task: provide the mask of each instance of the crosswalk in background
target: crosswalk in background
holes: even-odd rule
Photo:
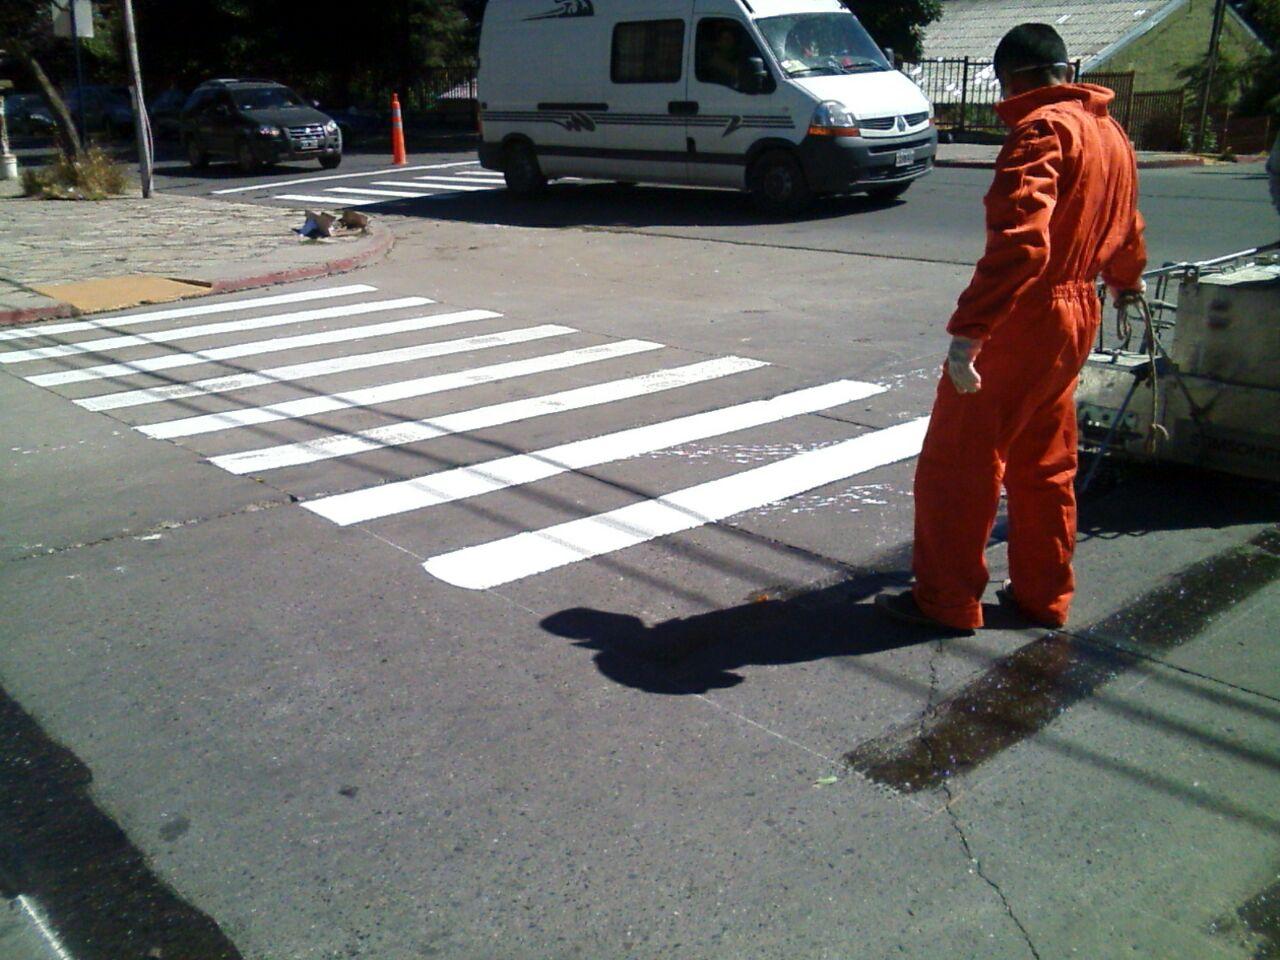
[[[304,204],[325,207],[355,207],[420,200],[438,200],[505,189],[503,174],[481,168],[476,160],[406,166],[388,171],[321,175],[214,190],[212,195],[260,194],[254,199],[279,201],[294,205]]]
[[[303,508],[341,527],[395,519],[422,524],[423,543],[439,542],[433,510],[450,503],[506,496],[541,481],[607,464],[628,464],[643,476],[645,455],[754,430],[792,428],[800,453],[595,512],[424,555],[425,572],[456,587],[485,590],[742,514],[916,456],[928,420],[919,418],[806,449],[801,418],[883,394],[882,385],[843,379],[762,394],[757,376],[770,365],[747,356],[721,356],[692,360],[658,341],[607,338],[558,323],[517,323],[492,310],[446,306],[426,296],[385,295],[372,285],[354,283],[207,303],[161,307],[102,318],[0,330],[0,366],[35,385],[55,390],[80,407],[122,419],[147,437],[183,443],[226,472],[274,481],[286,472],[294,484],[322,489],[335,481],[324,470],[382,451],[422,448],[441,438],[470,436],[512,424],[547,423],[556,441],[461,464],[422,470],[422,461],[398,461],[397,473],[342,473],[339,488],[299,498]],[[657,397],[653,417],[637,424],[634,399]],[[264,424],[291,432],[264,442]],[[718,389],[693,395],[690,391],[711,383]]]

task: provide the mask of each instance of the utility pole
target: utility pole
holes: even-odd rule
[[[76,9],[77,5],[76,0],[68,0],[67,5],[69,9],[71,33],[77,82],[77,117],[81,142],[86,143],[87,130],[85,121],[84,102],[84,80],[80,39],[81,27],[78,21]],[[92,30],[90,26],[88,35],[92,36]]]
[[[1196,138],[1196,148],[1199,153],[1204,150],[1207,128],[1209,108],[1219,57],[1219,44],[1226,13],[1227,0],[1216,0],[1211,35],[1204,91],[1202,95],[1202,103]]]
[[[142,196],[148,199],[152,193],[152,165],[150,125],[144,97],[137,46],[132,0],[122,0],[125,38],[133,97],[135,128]]]

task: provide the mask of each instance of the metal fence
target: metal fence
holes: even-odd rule
[[[934,105],[938,127],[957,133],[1003,133],[1005,129],[993,107],[1000,98],[1000,86],[991,61],[961,58],[928,60],[903,63],[900,69],[919,86]],[[1081,80],[1111,88],[1116,94],[1110,112],[1129,133],[1137,148],[1148,150],[1184,150],[1186,116],[1182,89],[1143,94],[1136,91],[1136,74],[1132,72],[1096,72],[1081,76]],[[1075,65],[1078,75],[1081,67],[1078,60]]]
[[[474,120],[477,96],[476,68],[474,64],[459,64],[425,70],[402,95],[402,105],[406,114],[420,117],[467,122]]]

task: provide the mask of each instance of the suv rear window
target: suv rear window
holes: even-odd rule
[[[620,23],[614,29],[612,47],[611,78],[614,83],[674,83],[682,77],[684,20],[662,20],[655,21]]]
[[[272,109],[281,107],[302,106],[302,99],[291,90],[282,86],[264,86],[260,87],[234,87],[231,92],[236,106],[241,110],[253,110]]]

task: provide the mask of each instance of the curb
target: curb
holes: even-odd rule
[[[1156,159],[1138,159],[1137,166],[1138,170],[1161,169],[1204,166],[1209,163],[1205,158],[1198,156],[1187,156]],[[986,160],[957,158],[959,159],[935,159],[934,166],[938,168],[983,169],[994,169],[995,164],[994,160]]]
[[[201,297],[340,274],[361,268],[386,256],[394,246],[394,237],[389,231],[379,230],[368,248],[352,255],[325,262],[260,274],[195,282],[208,283],[208,289],[203,293],[181,299],[192,300]],[[0,326],[24,326],[49,320],[73,318],[87,314],[66,303],[57,302],[47,305],[0,311]]]

